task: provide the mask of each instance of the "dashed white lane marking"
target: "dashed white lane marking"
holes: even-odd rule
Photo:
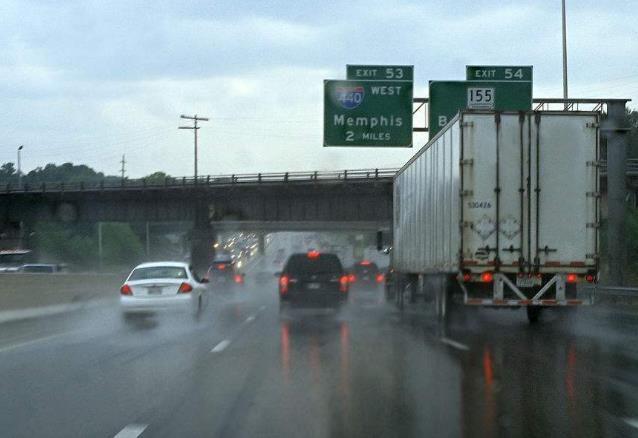
[[[23,342],[6,346],[4,347],[0,347],[0,353],[6,352],[12,350],[50,340],[55,338],[64,336],[69,334],[72,332],[63,332],[65,333],[60,333]]]
[[[248,323],[249,323],[254,321],[256,317],[253,315],[252,315],[247,318],[246,318],[245,322]]]
[[[624,421],[631,426],[638,429],[638,418],[624,418]]]
[[[130,424],[125,427],[117,434],[113,438],[136,438],[141,435],[148,426],[147,424]]]
[[[231,342],[230,340],[226,339],[217,344],[211,351],[213,353],[217,353],[221,352],[228,347],[228,346]]]
[[[441,338],[440,340],[441,342],[454,348],[456,348],[460,350],[467,351],[469,350],[469,347],[465,345],[451,339],[447,338]]]

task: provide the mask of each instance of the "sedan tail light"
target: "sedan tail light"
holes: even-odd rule
[[[347,275],[342,275],[339,279],[339,288],[340,292],[344,293],[348,292],[349,276]]]
[[[288,292],[289,278],[287,275],[281,275],[279,279],[279,291],[282,296]]]
[[[185,282],[184,282],[180,284],[178,291],[178,293],[190,293],[193,289],[193,288],[189,283]]]
[[[129,285],[125,284],[120,288],[121,295],[132,295],[132,291]]]
[[[384,275],[382,273],[378,273],[380,274],[377,274],[375,279],[377,283],[382,283],[384,280]]]
[[[235,274],[233,279],[236,284],[239,284],[243,282],[243,278],[241,274]]]

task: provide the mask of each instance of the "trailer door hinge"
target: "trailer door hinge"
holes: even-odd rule
[[[600,228],[600,223],[587,223],[586,226],[586,228]]]
[[[600,198],[602,196],[600,192],[586,192],[586,196],[589,197]]]
[[[602,164],[598,161],[587,161],[586,164],[587,167],[600,167],[601,165]]]
[[[586,254],[586,256],[585,257],[589,259],[599,259],[599,255],[597,254],[593,254],[589,253],[591,254]]]
[[[460,196],[463,197],[473,196],[473,191],[469,190],[463,190],[461,191],[460,192]]]
[[[594,123],[588,122],[586,124],[587,129],[588,128],[598,128],[600,126],[599,123],[593,122]]]
[[[459,125],[461,125],[461,127],[473,127],[473,122],[463,122]]]
[[[473,165],[473,159],[463,159],[461,160],[460,161],[460,165],[469,165],[469,166]]]

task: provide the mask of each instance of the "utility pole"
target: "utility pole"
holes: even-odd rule
[[[123,154],[120,162],[121,164],[121,178],[123,184],[125,177],[125,166],[126,162],[125,158],[125,154]]]
[[[198,127],[198,121],[209,121],[209,119],[204,117],[200,117],[196,114],[193,116],[181,115],[179,117],[183,119],[193,120],[193,126],[179,126],[178,129],[190,129],[194,131],[194,173],[195,183],[197,183],[198,171],[198,150],[197,141],[198,137],[197,132],[200,127]]]
[[[565,100],[568,99],[568,90],[567,67],[567,49],[566,26],[566,13],[565,0],[562,0],[562,46],[563,68],[563,97]],[[565,102],[565,109],[569,108],[567,102]]]
[[[22,183],[21,162],[21,152],[24,147],[24,145],[20,145],[17,150],[17,164],[18,184],[18,188],[22,188]]]

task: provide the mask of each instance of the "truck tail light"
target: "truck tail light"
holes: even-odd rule
[[[569,283],[576,283],[577,279],[577,275],[572,273],[570,273],[566,275],[566,282]]]
[[[595,276],[592,274],[587,274],[585,277],[586,281],[590,283],[594,283],[595,281]]]
[[[462,278],[463,282],[470,282],[471,280],[471,274],[469,272],[465,272],[462,274]]]
[[[493,275],[491,272],[487,271],[481,274],[481,281],[485,283],[489,283],[493,281]]]
[[[289,281],[289,277],[286,275],[281,275],[279,279],[279,291],[282,296],[288,292]]]

